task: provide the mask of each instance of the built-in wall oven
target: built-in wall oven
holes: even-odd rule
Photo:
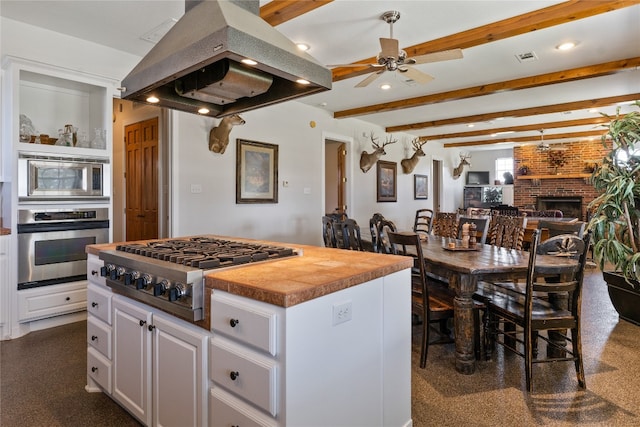
[[[85,247],[92,244],[109,243],[109,231],[108,208],[61,208],[59,209],[22,209],[18,211],[18,290],[86,279],[87,258]]]

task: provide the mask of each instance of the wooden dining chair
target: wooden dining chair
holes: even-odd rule
[[[454,212],[437,212],[433,221],[432,232],[434,235],[444,237],[457,238],[458,228],[458,214]]]
[[[337,248],[337,242],[335,232],[335,221],[329,216],[326,215],[322,217],[322,225],[323,239],[325,247],[332,248]]]
[[[433,210],[424,208],[416,210],[413,229],[414,232],[420,235],[428,235],[432,233],[433,222],[434,218],[434,214]]]
[[[540,230],[534,230],[533,234],[526,281],[524,285],[514,282],[511,289],[503,283],[494,287],[489,283],[485,282],[474,295],[474,299],[482,300],[486,308],[485,335],[487,339],[487,350],[492,349],[495,343],[525,358],[525,374],[527,391],[533,391],[533,363],[568,361],[574,362],[578,383],[581,388],[586,388],[581,345],[581,297],[587,249],[590,239],[590,232],[583,237],[572,235],[562,235],[547,240],[543,246],[539,244]],[[537,267],[536,260],[540,252],[550,255],[578,257],[577,266],[571,274],[564,273],[558,281],[543,281],[544,273]],[[553,296],[565,293],[568,297],[568,304],[564,307],[553,302]],[[547,352],[546,357],[536,351],[539,339],[555,352]]]
[[[489,244],[510,249],[515,249],[520,250],[523,248],[524,234],[527,220],[525,216],[518,216],[495,214],[491,216],[491,223],[489,231]]]
[[[435,286],[428,286],[421,243],[419,234],[407,232],[401,233],[389,231],[387,237],[393,254],[412,256],[414,260],[414,267],[412,275],[412,314],[419,316],[422,321],[422,335],[421,346],[420,367],[425,369],[430,338],[431,322],[437,322],[441,325],[454,315],[453,301],[454,293],[448,289]],[[441,338],[430,344],[454,342],[450,336],[441,336]]]
[[[336,224],[337,228],[341,229],[342,240],[342,244],[341,248],[346,249],[359,251],[363,251],[363,245],[361,235],[360,227],[354,219],[349,218]]]
[[[374,213],[372,217],[370,218],[369,223],[370,232],[371,238],[371,248],[372,252],[379,252],[378,235],[379,222],[386,218],[380,213]]]
[[[388,237],[389,232],[396,232],[397,228],[393,222],[384,218],[378,222],[377,227],[377,237],[378,253],[392,254],[392,249]]]
[[[537,226],[538,229],[547,229],[549,234],[550,238],[558,235],[565,234],[574,234],[580,236],[584,234],[586,223],[583,221],[568,222],[564,221],[539,220]]]

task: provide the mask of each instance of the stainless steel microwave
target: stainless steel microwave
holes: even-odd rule
[[[23,153],[18,158],[18,196],[20,201],[40,201],[105,200],[109,198],[111,193],[110,182],[111,171],[108,159],[96,158],[85,158],[35,155]]]

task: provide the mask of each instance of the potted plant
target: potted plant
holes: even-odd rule
[[[589,204],[589,210],[593,213],[588,226],[592,233],[594,257],[603,271],[613,305],[623,319],[640,325],[640,111],[633,111],[621,117],[619,107],[615,117],[605,116],[611,119],[606,132],[602,137],[603,144],[610,149],[593,173],[591,179],[594,187],[602,193]],[[606,265],[613,265],[613,271],[604,271]],[[634,105],[640,108],[640,101],[636,101]]]
[[[518,169],[518,173],[521,175],[528,175],[530,171],[530,167],[525,163],[524,163],[520,165]]]

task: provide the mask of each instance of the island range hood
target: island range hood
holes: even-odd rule
[[[258,0],[217,0],[193,1],[187,0],[185,4],[185,14],[122,81],[122,97],[125,99],[212,117],[220,117],[251,110],[331,89],[332,76],[330,70],[319,63],[260,17]]]

